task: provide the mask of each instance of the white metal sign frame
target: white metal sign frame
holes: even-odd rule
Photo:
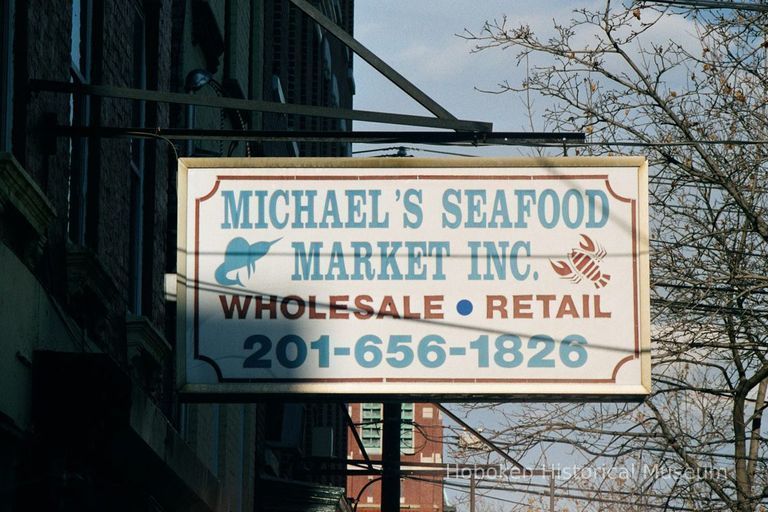
[[[300,399],[331,397],[415,397],[425,400],[459,400],[474,396],[489,400],[638,400],[650,392],[647,162],[637,157],[593,158],[445,159],[181,159],[179,166],[177,387],[190,400],[242,400],[247,397],[290,396]]]

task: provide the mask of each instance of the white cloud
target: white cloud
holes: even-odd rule
[[[528,25],[544,40],[553,33],[553,20],[564,21],[571,18],[573,9],[585,7],[596,8],[604,5],[604,0],[540,0],[536,1],[485,0],[481,1],[389,0],[385,2],[370,0],[358,0],[355,4],[356,15],[355,36],[372,51],[448,110],[459,118],[493,122],[495,131],[528,129],[528,120],[520,97],[511,94],[493,95],[478,92],[475,88],[492,90],[505,79],[516,86],[524,80],[525,68],[515,66],[516,50],[495,49],[471,54],[472,44],[456,36],[466,29],[478,33],[486,20],[500,19],[506,13],[509,26]],[[355,108],[369,110],[428,115],[427,111],[358,58],[355,63],[355,78],[357,85]],[[689,47],[698,41],[690,22],[678,16],[663,19],[644,39],[645,44],[673,39]],[[369,123],[355,123],[355,129],[398,129],[387,125],[374,126]],[[577,36],[583,44],[594,44],[594,35],[584,32]],[[540,121],[535,119],[535,129],[542,129]],[[504,148],[493,148],[494,153],[502,153]],[[543,108],[545,102],[540,99],[537,108]],[[531,64],[545,61],[536,59]]]

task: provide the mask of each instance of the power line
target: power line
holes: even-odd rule
[[[675,7],[688,7],[710,9],[728,9],[745,10],[759,12],[768,12],[768,5],[739,2],[726,2],[714,0],[652,0],[653,3],[657,3],[669,5]],[[644,3],[648,3],[646,0]]]
[[[587,501],[591,503],[603,503],[627,505],[626,500],[613,499],[609,498],[583,496],[567,493],[557,493],[554,497],[579,501]],[[493,486],[476,484],[476,488],[491,491],[498,491],[515,492],[523,494],[549,497],[549,493],[535,490],[517,488],[510,485],[497,485]],[[659,504],[644,502],[642,506],[671,510],[678,510],[688,512],[695,512],[697,509],[682,507],[666,504]],[[470,485],[466,484],[445,482],[441,486],[462,492],[469,492]],[[484,497],[495,500],[505,502],[527,506],[531,504],[511,500],[495,496],[486,493]],[[413,476],[406,476],[404,477],[413,480],[422,481],[436,485],[441,485],[433,481]],[[653,497],[653,495],[647,495],[642,493],[638,493],[634,496],[643,497]],[[597,494],[607,493],[611,491],[582,491],[585,492],[594,492]]]
[[[603,140],[599,141],[571,142],[563,143],[543,142],[514,141],[510,140],[502,143],[490,143],[486,144],[480,143],[477,145],[495,145],[518,146],[546,147],[561,148],[565,145],[570,148],[581,147],[604,146],[645,147],[680,147],[698,145],[729,145],[738,146],[761,145],[768,145],[768,139],[745,140],[741,139],[718,139],[714,140],[697,140],[666,142],[641,142],[620,140],[616,141]]]
[[[558,485],[557,490],[564,491],[586,493],[592,493],[604,495],[613,495],[629,497],[637,497],[661,499],[665,499],[669,496],[665,494],[642,492],[637,492],[608,489],[580,488],[578,487]],[[551,488],[549,484],[545,484],[530,482],[524,483],[511,483],[503,485],[501,489],[524,493],[529,492],[528,487],[547,489]],[[480,484],[477,488],[484,489],[496,489],[497,485],[489,484],[484,485]],[[711,502],[713,501],[718,502],[719,500],[712,498],[707,498],[701,497],[700,500]],[[526,490],[520,489],[521,486]],[[421,477],[412,477],[416,479]]]
[[[352,154],[356,154],[377,153],[385,151],[399,151],[403,150],[418,151],[435,154],[475,158],[477,155],[444,151],[430,150],[416,147],[396,146],[390,146],[390,147],[353,151]]]

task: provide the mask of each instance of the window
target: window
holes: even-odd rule
[[[284,114],[273,114],[267,118],[267,127],[276,130],[289,130],[288,117]],[[272,84],[272,101],[286,104],[286,99],[280,78],[278,75],[272,75],[271,86]],[[300,156],[298,144],[295,141],[285,142],[286,146],[284,154],[279,152],[272,155],[271,152],[266,156],[292,156],[296,157]]]
[[[371,403],[362,403],[362,431],[361,436],[365,449],[381,449],[382,408],[381,404]]]
[[[146,306],[142,304],[144,226],[145,172],[146,161],[145,152],[145,141],[139,138],[131,139],[131,157],[130,161],[131,175],[130,234],[130,282],[129,307],[134,314],[141,315]],[[146,89],[147,83],[147,62],[146,23],[143,10],[137,5],[135,10],[133,24],[133,87],[139,89]],[[132,108],[132,127],[144,127],[146,123],[146,103],[142,101],[133,101]]]
[[[11,152],[11,147],[13,92],[13,54],[12,50],[13,40],[14,0],[4,1],[0,6],[0,151]]]
[[[401,452],[408,453],[413,453],[414,445],[413,423],[414,423],[414,403],[402,403],[401,418],[401,427],[400,446]]]
[[[84,137],[70,139],[69,164],[70,171],[68,195],[69,209],[69,220],[68,224],[69,238],[79,245],[86,245],[86,213],[88,190],[88,140]],[[72,24],[70,42],[70,81],[77,84],[84,84],[90,82],[91,58],[92,16],[90,0],[72,0]],[[87,95],[71,94],[70,99],[69,124],[75,126],[85,126],[89,124],[90,114],[90,101]]]
[[[380,451],[382,447],[382,435],[383,415],[381,403],[363,403],[361,406],[361,439],[366,450]],[[401,419],[400,448],[402,453],[413,453],[414,443],[413,431],[414,403],[404,403],[401,407]]]

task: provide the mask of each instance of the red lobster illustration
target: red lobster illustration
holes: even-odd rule
[[[595,243],[592,239],[581,233],[582,242],[580,242],[578,248],[573,248],[568,256],[568,261],[562,260],[555,262],[550,261],[550,263],[557,274],[563,278],[568,279],[575,283],[579,283],[582,279],[586,279],[592,282],[596,288],[601,288],[607,285],[611,276],[607,274],[602,273],[600,269],[600,264],[607,254],[604,248]]]

